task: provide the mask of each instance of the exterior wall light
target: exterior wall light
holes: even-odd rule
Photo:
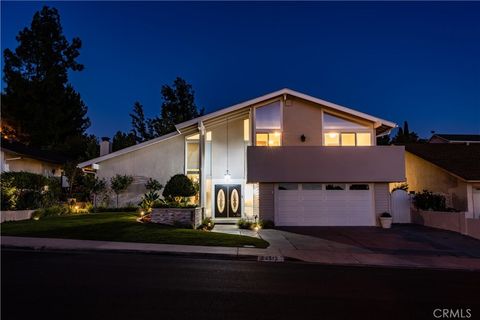
[[[231,177],[231,173],[230,175],[228,168],[227,170],[224,176],[225,176],[225,180],[228,181],[230,181]]]
[[[306,141],[306,137],[303,133],[300,138],[302,142],[305,142]]]

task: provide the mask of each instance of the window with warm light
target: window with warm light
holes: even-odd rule
[[[281,146],[281,133],[279,132],[274,132],[272,133],[257,133],[256,136],[256,146]]]
[[[357,146],[370,146],[372,145],[371,140],[371,134],[369,133],[358,133],[356,134],[357,140]]]
[[[341,146],[355,146],[356,144],[355,133],[341,133]]]
[[[327,146],[339,146],[340,144],[340,136],[339,134],[334,132],[329,132],[331,133],[325,133],[324,136],[324,145]]]

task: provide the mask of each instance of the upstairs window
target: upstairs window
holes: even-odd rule
[[[256,130],[270,130],[281,129],[281,106],[280,101],[276,101],[269,104],[255,109],[255,124]]]
[[[325,112],[323,115],[323,125],[324,129],[369,129],[369,127],[356,122],[338,117]]]
[[[281,133],[279,132],[273,132],[271,133],[257,133],[256,136],[256,146],[281,146]]]

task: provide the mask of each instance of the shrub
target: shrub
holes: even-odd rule
[[[254,223],[243,218],[238,220],[237,225],[240,229],[250,229],[252,228]]]
[[[133,182],[133,178],[132,176],[115,174],[115,176],[111,178],[110,182],[112,191],[116,194],[116,204],[118,208],[118,202],[119,194],[125,191]]]
[[[259,223],[260,227],[264,229],[270,229],[274,228],[274,222],[271,220],[260,220]]]
[[[192,182],[186,175],[182,174],[177,174],[170,178],[165,187],[163,193],[164,198],[168,201],[178,203],[183,202],[187,203],[186,198],[194,196],[196,192],[195,188]]]
[[[163,187],[163,186],[158,180],[151,178],[149,178],[149,179],[145,185],[145,186],[148,191],[152,191],[155,192],[160,191]]]
[[[149,191],[148,193],[144,194],[140,203],[140,207],[146,211],[149,212],[156,201],[160,200],[159,197],[159,195],[154,191]]]
[[[391,214],[387,212],[383,212],[380,216],[382,218],[392,218]]]
[[[198,229],[207,230],[209,230],[208,231],[213,229],[215,224],[212,218],[211,217],[207,217],[202,220],[202,224],[198,227]]]
[[[3,210],[16,210],[35,209],[41,207],[50,206],[58,202],[61,195],[60,179],[55,177],[47,177],[37,174],[26,172],[5,172],[1,174],[1,204]]]
[[[439,194],[435,194],[426,190],[424,190],[420,193],[415,194],[413,201],[414,204],[417,209],[425,210],[440,211],[446,211],[446,201],[444,196]]]
[[[68,205],[57,205],[53,206],[36,210],[32,213],[32,218],[35,219],[52,216],[58,216],[67,215],[73,213],[71,209]]]

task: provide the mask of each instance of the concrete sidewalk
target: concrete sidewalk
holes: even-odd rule
[[[460,257],[443,256],[439,257],[405,255],[407,256],[357,252],[348,250],[342,251],[336,251],[332,248],[328,250],[317,249],[301,249],[285,246],[271,246],[267,249],[224,247],[196,246],[161,244],[118,242],[83,240],[40,238],[17,237],[1,236],[2,248],[10,248],[44,250],[110,251],[148,253],[200,256],[214,258],[243,259],[256,260],[260,258],[283,257],[308,262],[336,265],[365,266],[401,267],[414,268],[452,269],[471,270],[480,270],[480,259]],[[263,231],[261,237],[268,241],[267,237]],[[278,235],[272,232],[271,238]]]

